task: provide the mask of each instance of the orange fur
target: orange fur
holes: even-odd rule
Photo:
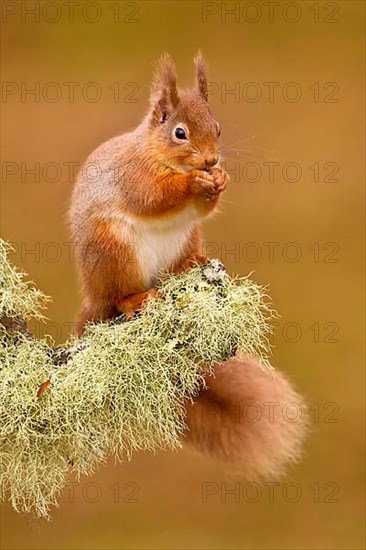
[[[118,304],[123,296],[127,296],[144,290],[141,276],[132,246],[116,240],[108,222],[100,222],[90,229],[90,237],[77,248],[78,260],[80,268],[83,289],[85,298],[82,312],[79,317],[77,328],[78,335],[82,333],[86,321],[95,321],[104,320],[116,316],[119,312]]]
[[[207,389],[202,389],[193,404],[186,403],[186,421],[188,428],[185,434],[185,440],[206,455],[224,464],[231,472],[253,481],[260,479],[273,480],[282,476],[287,466],[297,462],[301,454],[302,443],[308,430],[308,419],[307,410],[303,399],[281,373],[264,371],[259,365],[257,360],[248,357],[240,358],[236,357],[215,365],[213,376],[207,378]]]

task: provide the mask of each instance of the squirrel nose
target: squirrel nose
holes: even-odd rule
[[[211,167],[217,164],[218,160],[218,155],[211,155],[205,159],[205,163],[207,168]]]

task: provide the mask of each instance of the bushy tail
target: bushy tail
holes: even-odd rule
[[[214,369],[214,376],[207,378],[207,389],[202,389],[194,403],[187,403],[187,425],[186,440],[208,456],[224,463],[244,478],[252,480],[278,478],[282,476],[287,466],[297,461],[300,457],[302,444],[308,428],[308,421],[306,407],[302,398],[281,373],[264,371],[255,359],[247,358],[232,358],[223,363],[218,363]]]

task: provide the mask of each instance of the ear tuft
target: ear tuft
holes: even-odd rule
[[[199,51],[194,59],[195,64],[196,68],[196,81],[197,87],[200,93],[205,100],[208,101],[208,88],[207,71],[205,61],[203,55],[201,51]]]
[[[154,76],[151,97],[151,103],[154,109],[154,113],[158,119],[166,118],[171,111],[179,104],[179,97],[177,87],[175,66],[172,60],[168,54],[163,54],[157,64]]]

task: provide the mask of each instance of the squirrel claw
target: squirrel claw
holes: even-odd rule
[[[191,179],[192,177],[192,189],[196,192],[203,193],[207,201],[210,201],[225,190],[230,179],[228,174],[223,169],[216,167],[209,171],[196,170],[192,172]]]

